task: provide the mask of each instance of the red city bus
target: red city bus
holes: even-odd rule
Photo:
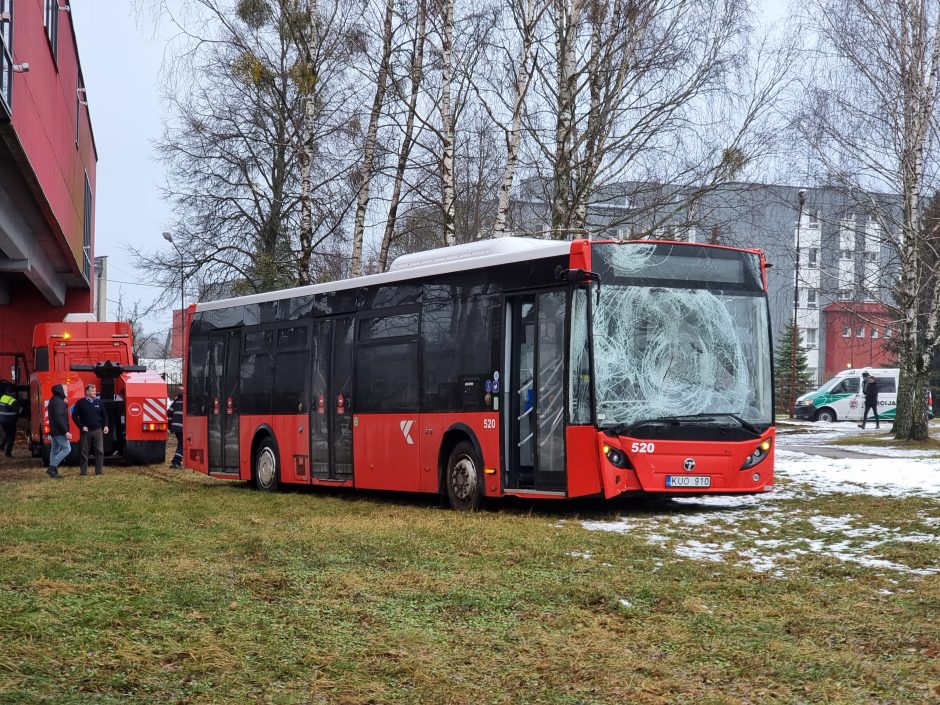
[[[190,306],[188,313],[184,447],[186,466],[216,477],[251,481],[263,491],[285,484],[322,485],[443,494],[456,509],[476,509],[484,497],[516,496],[556,498],[652,493],[681,495],[761,493],[772,489],[774,431],[771,340],[764,259],[760,251],[671,242],[549,241],[521,238],[502,238],[398,257],[388,273]]]

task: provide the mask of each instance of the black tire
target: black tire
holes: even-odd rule
[[[447,498],[451,507],[458,511],[475,511],[479,509],[484,495],[483,464],[472,444],[467,441],[461,441],[455,446],[448,459],[445,475],[445,482]]]
[[[275,444],[271,438],[265,438],[260,444],[255,455],[253,466],[253,474],[256,488],[260,491],[271,492],[279,491],[280,485],[280,468],[279,455]]]
[[[816,420],[821,422],[828,423],[834,422],[837,420],[837,416],[834,410],[828,407],[819,410],[816,415]]]

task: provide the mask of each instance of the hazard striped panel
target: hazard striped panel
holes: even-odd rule
[[[143,409],[143,422],[164,422],[167,420],[166,409],[162,400],[154,398],[145,398],[142,405]]]

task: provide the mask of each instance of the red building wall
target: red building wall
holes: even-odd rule
[[[47,215],[67,243],[75,262],[75,273],[80,273],[83,260],[84,180],[86,171],[94,195],[97,157],[87,105],[76,111],[76,99],[79,86],[80,65],[70,11],[58,11],[58,49],[56,60],[44,26],[44,0],[15,0],[13,22],[13,58],[15,63],[29,63],[29,71],[13,73],[11,124],[28,161],[31,173],[23,175],[27,178],[36,178],[47,208]],[[90,310],[91,296],[82,310]],[[76,119],[78,119],[78,141],[76,145]]]
[[[846,368],[879,367],[895,367],[897,358],[888,348],[893,337],[897,333],[897,328],[887,309],[882,304],[845,302],[832,304],[825,308],[826,328],[825,380]]]
[[[44,23],[45,0],[14,0],[12,18],[12,56],[14,64],[28,64],[30,70],[13,72],[9,123],[0,109],[0,134],[3,158],[10,160],[0,185],[13,201],[13,220],[30,224],[10,234],[17,248],[30,242],[28,269],[0,274],[9,292],[9,302],[0,306],[0,351],[29,352],[34,324],[60,320],[69,312],[90,312],[93,308],[94,277],[84,270],[85,180],[87,176],[92,194],[89,217],[91,232],[89,263],[94,261],[94,214],[97,154],[88,108],[78,102],[81,71],[71,12],[61,9],[69,0],[55,0],[60,7],[56,13],[58,24],[55,54]],[[53,280],[64,288],[64,305],[55,305],[40,290],[28,272],[40,271],[53,273]]]

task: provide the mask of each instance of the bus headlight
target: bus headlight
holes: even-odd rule
[[[743,470],[749,469],[764,460],[767,456],[772,444],[770,438],[761,442],[750,455],[748,455],[740,469]]]
[[[617,468],[627,468],[629,463],[625,452],[621,450],[605,444],[603,447],[603,451],[609,462]]]

